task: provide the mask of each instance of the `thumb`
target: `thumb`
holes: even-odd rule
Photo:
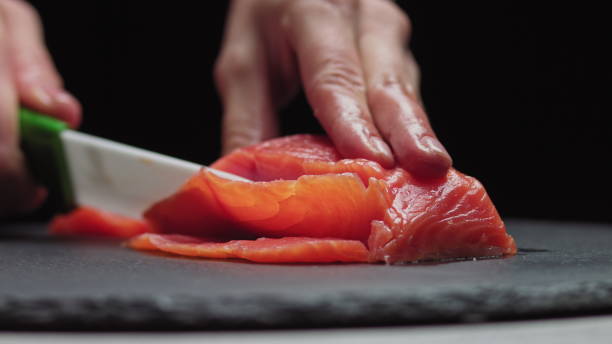
[[[7,53],[4,26],[0,15],[0,216],[23,212],[33,209],[43,201],[45,194],[44,190],[36,186],[27,171],[23,157],[19,149],[17,110],[17,96],[10,77],[11,65]]]

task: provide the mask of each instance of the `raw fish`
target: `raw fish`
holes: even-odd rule
[[[135,249],[158,250],[180,255],[214,258],[238,258],[267,263],[379,262],[392,263],[486,257],[499,257],[516,254],[516,246],[483,186],[475,179],[451,169],[444,178],[426,181],[418,180],[401,168],[385,169],[375,162],[362,159],[342,159],[328,138],[309,135],[296,135],[276,139],[238,150],[218,160],[212,167],[239,175],[256,182],[248,182],[227,180],[203,169],[173,195],[152,205],[145,213],[138,230],[144,228],[149,232],[131,239],[128,244]],[[70,232],[91,232],[86,226],[71,226],[66,217],[58,217],[52,227],[57,232],[66,232],[66,222]],[[103,226],[92,226],[97,233],[102,228],[124,225],[119,221],[114,221],[106,216],[96,218],[107,223]],[[109,233],[129,233],[133,229],[113,229]],[[78,210],[67,218],[77,217]]]

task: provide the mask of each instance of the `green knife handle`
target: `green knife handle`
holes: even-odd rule
[[[75,203],[74,195],[63,145],[61,138],[61,133],[68,128],[67,124],[61,121],[25,108],[20,108],[20,126],[21,144],[30,170],[34,177],[48,189],[48,200],[54,207],[61,211],[67,211],[74,207]]]

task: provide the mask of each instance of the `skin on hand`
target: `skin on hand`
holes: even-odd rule
[[[65,121],[73,128],[79,125],[81,113],[81,107],[77,100],[64,89],[61,79],[44,44],[42,29],[38,15],[30,5],[21,0],[0,0],[0,216],[25,212],[35,209],[45,200],[46,191],[34,182],[27,170],[23,156],[19,148],[18,108],[20,104]]]
[[[315,115],[343,156],[350,158],[364,158],[376,161],[387,168],[398,164],[418,177],[435,178],[445,175],[453,161],[432,130],[420,100],[418,67],[406,44],[410,34],[410,23],[408,18],[393,2],[385,0],[233,0],[230,10],[222,50],[215,68],[215,78],[224,104],[223,135],[224,154],[243,146],[259,142],[278,135],[276,111],[295,96],[302,86]]]

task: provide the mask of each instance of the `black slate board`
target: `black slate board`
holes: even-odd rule
[[[15,224],[0,226],[0,329],[143,330],[352,326],[361,325],[387,325],[512,319],[612,312],[612,225],[543,222],[515,220],[506,222],[520,249],[519,254],[513,258],[446,263],[394,266],[358,264],[344,265],[276,265],[194,259],[138,252],[120,246],[117,241],[54,238],[44,235],[42,224]]]

